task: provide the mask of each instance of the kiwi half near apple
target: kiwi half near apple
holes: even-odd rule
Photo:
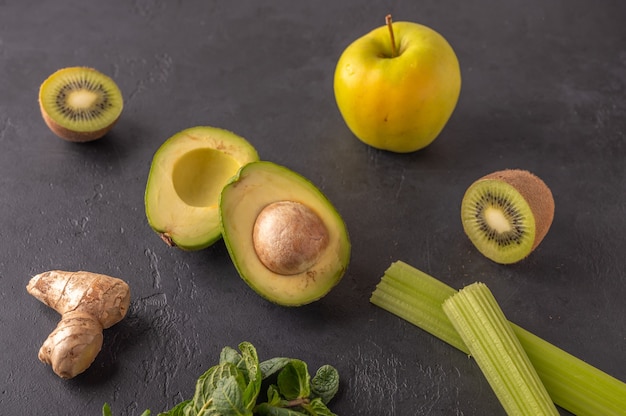
[[[461,205],[461,217],[464,231],[479,252],[496,263],[505,264],[515,263],[525,258],[535,250],[547,234],[554,217],[555,205],[552,193],[544,181],[527,170],[515,169],[508,169],[491,173],[475,181],[465,192]]]

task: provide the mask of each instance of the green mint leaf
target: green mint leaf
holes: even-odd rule
[[[214,414],[238,416],[252,416],[252,411],[246,407],[243,400],[242,381],[242,377],[239,373],[239,377],[233,376],[219,380],[213,393],[212,397],[213,399],[209,414]]]
[[[256,401],[261,389],[262,377],[258,356],[255,348],[250,342],[244,342],[238,345],[241,352],[241,360],[238,364],[237,367],[244,376],[247,384],[243,392],[243,401],[247,410],[252,410],[256,403]]]
[[[311,393],[312,397],[319,397],[322,401],[325,404],[329,403],[331,399],[335,396],[339,388],[339,373],[335,368],[329,365],[324,365],[318,369],[311,381]]]
[[[267,416],[271,415],[270,411],[274,407],[268,403],[261,403],[256,406],[254,410],[254,414],[260,416]]]
[[[338,416],[331,412],[321,398],[316,398],[312,400],[307,404],[303,404],[302,407],[306,412],[307,415],[312,416]]]
[[[110,406],[108,403],[104,403],[102,411],[102,416],[112,416],[112,414]],[[146,409],[141,415],[142,416],[150,416],[151,414],[150,410]]]
[[[247,377],[247,381],[255,381],[260,375],[260,371],[259,360],[256,349],[253,345],[248,342],[244,342],[239,345],[241,352],[241,359],[237,366],[241,371],[245,373]]]
[[[310,396],[310,377],[306,363],[297,359],[292,359],[278,374],[277,382],[280,393],[286,400],[293,400],[301,398],[305,398]]]
[[[193,410],[191,404],[191,400],[186,400],[176,405],[174,408],[173,408],[166,412],[159,413],[158,416],[196,416],[195,410]],[[192,412],[188,411],[189,408]]]
[[[170,410],[157,415],[160,416],[328,416],[336,416],[327,408],[326,403],[338,392],[339,375],[332,366],[327,365],[320,368],[311,380],[306,363],[300,360],[282,357],[278,357],[260,362],[255,348],[250,342],[243,342],[238,345],[240,352],[230,347],[224,347],[220,353],[219,364],[210,368],[198,378],[193,398],[180,403]],[[262,381],[276,374],[276,383],[268,387],[266,403],[257,403]],[[102,412],[103,416],[112,416],[109,404],[104,402]],[[141,416],[150,416],[150,410],[145,410]]]
[[[219,361],[219,365],[227,362],[236,365],[241,361],[241,354],[236,350],[231,347],[227,346],[221,350]]]
[[[193,408],[195,412],[190,414],[192,416],[201,414],[201,412],[209,408],[212,402],[212,396],[218,384],[219,380],[233,376],[237,376],[240,372],[235,365],[229,362],[224,362],[210,368],[198,379],[194,396],[192,400],[191,408]]]
[[[306,416],[307,414],[293,409],[275,406],[273,406],[268,403],[260,403],[255,409],[255,415],[264,416]]]
[[[274,374],[277,373],[285,367],[291,360],[290,358],[282,357],[277,357],[272,359],[261,362],[260,366],[262,374],[263,380]]]
[[[272,384],[268,387],[267,396],[267,400],[270,405],[276,406],[280,405],[283,400],[279,393],[278,388],[277,386]]]

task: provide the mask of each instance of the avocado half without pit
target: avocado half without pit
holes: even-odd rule
[[[285,306],[298,306],[310,303],[323,297],[341,280],[348,265],[350,254],[350,243],[345,223],[334,207],[321,191],[306,178],[285,167],[266,161],[256,161],[243,166],[235,177],[223,188],[220,199],[220,216],[224,241],[235,267],[245,282],[260,295],[271,302]]]
[[[164,142],[154,155],[148,177],[145,194],[145,209],[149,224],[168,245],[187,250],[198,250],[208,247],[221,238],[221,229],[218,204],[221,190],[243,165],[259,159],[256,149],[243,138],[229,131],[209,126],[198,126],[181,131]]]

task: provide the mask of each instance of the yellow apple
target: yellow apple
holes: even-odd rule
[[[345,122],[354,135],[363,142],[376,148],[401,153],[412,152],[426,147],[439,135],[451,116],[457,103],[461,87],[461,75],[458,59],[452,47],[442,35],[427,26],[411,22],[392,22],[391,17],[387,15],[387,24],[375,29],[356,40],[347,47],[339,58],[334,75],[334,91],[337,105]]]

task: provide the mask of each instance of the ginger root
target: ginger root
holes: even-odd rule
[[[61,314],[61,320],[39,350],[38,358],[44,363],[51,365],[54,372],[63,379],[70,379],[83,372],[91,365],[102,348],[103,338],[103,330],[121,321],[127,313],[130,302],[130,290],[128,284],[121,279],[85,271],[71,272],[54,270],[42,273],[32,277],[27,286],[27,291],[36,298]]]

